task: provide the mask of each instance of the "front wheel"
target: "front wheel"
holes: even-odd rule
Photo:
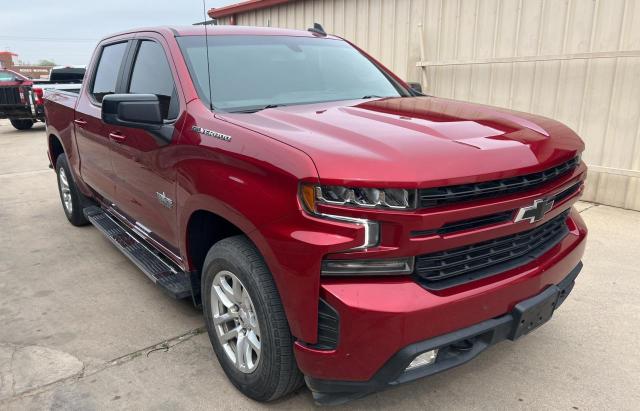
[[[271,274],[255,246],[245,236],[235,236],[219,241],[208,252],[203,269],[202,288],[203,310],[210,340],[219,361],[227,376],[236,387],[247,396],[259,401],[268,401],[280,398],[300,387],[303,382],[303,377],[296,364],[293,351],[293,340],[281,302]]]
[[[12,126],[18,130],[26,130],[31,129],[34,124],[34,120],[24,119],[23,120],[17,119],[10,119],[10,124],[11,122]]]

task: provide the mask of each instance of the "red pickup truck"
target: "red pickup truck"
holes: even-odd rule
[[[16,72],[6,69],[0,69],[0,119],[9,119],[13,127],[19,130],[27,130],[31,128],[36,121],[44,121],[43,96],[43,89],[39,87],[34,87],[34,82],[26,77]]]
[[[548,320],[568,295],[581,268],[587,228],[573,206],[583,192],[586,168],[580,157],[585,145],[573,131],[553,119],[421,94],[353,44],[315,28],[308,31],[222,26],[209,28],[149,28],[120,33],[103,39],[94,53],[80,95],[57,90],[45,100],[49,159],[56,172],[63,209],[72,225],[94,224],[157,285],[175,298],[191,298],[203,311],[212,346],[224,371],[237,388],[253,399],[267,401],[282,397],[306,382],[317,402],[331,405],[462,365],[496,342],[520,338]]]

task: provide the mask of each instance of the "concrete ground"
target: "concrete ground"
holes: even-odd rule
[[[93,227],[76,228],[67,223],[59,201],[54,173],[47,168],[44,127],[40,124],[30,131],[17,132],[4,120],[0,124],[0,334],[0,409],[17,410],[40,409],[313,409],[312,396],[306,388],[275,404],[261,405],[244,397],[227,381],[210,348],[201,313],[192,308],[189,301],[174,301],[163,294]],[[640,265],[638,261],[640,238],[640,213],[586,203],[578,205],[591,231],[583,270],[570,297],[547,325],[515,343],[504,342],[488,350],[472,362],[445,373],[356,401],[338,409],[400,408],[405,409],[549,409],[575,410],[598,409],[637,409],[640,402],[640,357],[636,345],[640,339]]]

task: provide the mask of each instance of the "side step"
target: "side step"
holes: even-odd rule
[[[173,298],[179,299],[191,296],[191,286],[189,274],[180,269],[147,245],[127,228],[117,222],[117,220],[98,206],[85,207],[83,211],[86,218],[113,243],[116,247],[147,275],[154,283],[158,285]]]

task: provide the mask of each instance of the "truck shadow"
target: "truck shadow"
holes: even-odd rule
[[[31,129],[25,130],[16,130],[7,120],[6,125],[4,122],[0,123],[0,134],[29,135],[45,133],[45,127],[44,123],[36,123]]]

